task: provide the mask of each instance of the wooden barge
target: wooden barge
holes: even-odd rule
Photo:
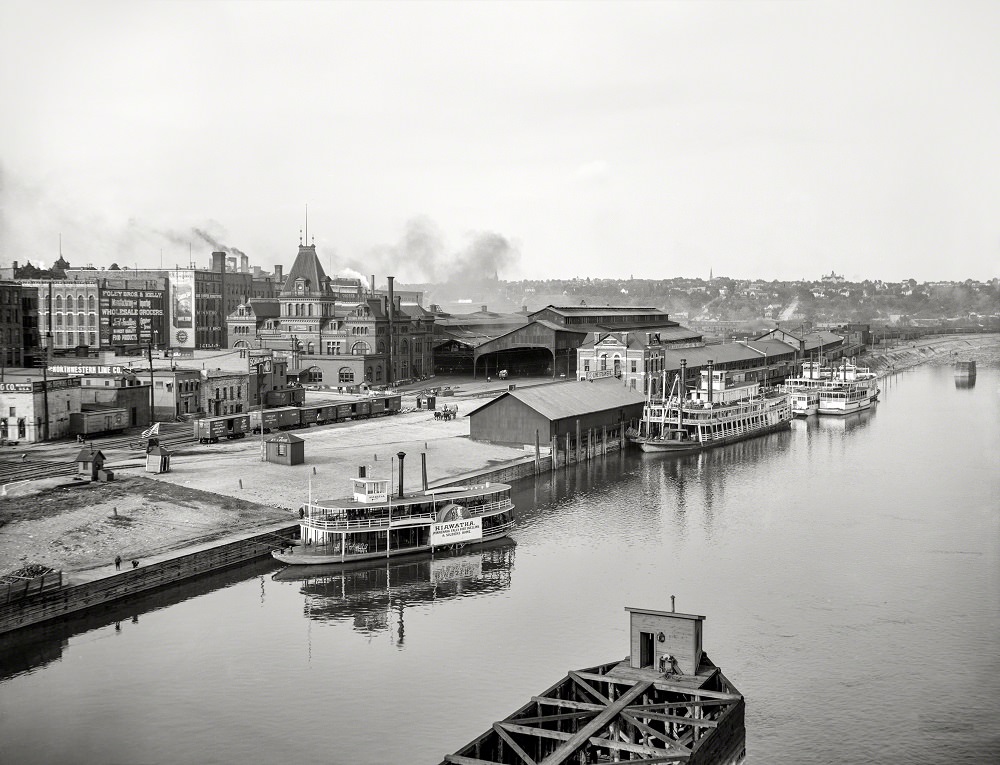
[[[631,655],[622,660],[572,672],[455,753],[446,755],[440,765],[557,765],[561,763],[607,763],[611,762],[684,763],[691,765],[732,765],[745,759],[745,699],[701,649],[703,616],[629,607]]]

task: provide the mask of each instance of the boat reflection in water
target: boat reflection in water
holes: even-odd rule
[[[873,402],[870,408],[834,418],[819,418],[815,424],[816,430],[837,433],[848,433],[856,429],[867,426],[875,416],[877,411],[877,403]],[[811,428],[814,423],[810,423]]]
[[[447,552],[399,559],[394,558],[378,563],[367,561],[343,565],[299,567],[293,565],[273,574],[272,579],[281,582],[301,582],[300,590],[305,597],[304,614],[310,619],[323,622],[353,622],[354,630],[368,635],[389,630],[395,618],[398,644],[403,643],[403,611],[407,605],[485,594],[509,588],[514,561],[515,542],[506,538],[477,545],[474,552]]]

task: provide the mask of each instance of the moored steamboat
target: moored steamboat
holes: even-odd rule
[[[681,360],[680,370],[669,393],[663,384],[660,400],[655,400],[652,395],[647,400],[639,427],[628,432],[629,439],[644,451],[681,453],[697,451],[750,438],[790,427],[792,416],[788,394],[773,388],[762,388],[757,381],[738,381],[727,372],[713,369],[712,360],[701,373],[698,387],[687,395],[685,381],[685,361]]]
[[[366,467],[360,467],[358,477],[352,479],[354,490],[352,498],[310,501],[301,509],[300,544],[287,550],[271,552],[274,558],[289,565],[337,564],[431,551],[440,548],[454,549],[506,537],[514,526],[514,506],[510,497],[511,487],[506,484],[490,482],[442,488],[407,494],[403,494],[401,461],[398,496],[390,494],[390,480],[368,477]]]

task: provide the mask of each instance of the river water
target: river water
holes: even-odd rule
[[[254,564],[61,625],[36,630],[0,646],[0,763],[436,763],[564,676],[567,671],[623,658],[628,651],[626,605],[665,609],[676,594],[677,610],[705,614],[705,650],[747,698],[747,753],[751,763],[912,762],[998,762],[1000,750],[1000,369],[981,368],[974,388],[959,388],[950,367],[927,366],[886,378],[878,409],[846,418],[809,418],[786,432],[681,459],[630,452],[522,484],[515,495],[520,522],[511,542],[444,560],[420,559],[300,580],[286,578],[270,563]]]

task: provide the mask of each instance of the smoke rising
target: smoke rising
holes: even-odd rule
[[[444,285],[454,292],[475,291],[477,287],[496,280],[506,270],[515,264],[521,255],[508,239],[494,232],[475,232],[468,235],[468,240],[462,248],[448,252],[441,230],[425,216],[409,220],[398,244],[376,247],[369,251],[364,259],[348,261],[348,267],[363,273],[374,273],[383,278],[387,274],[395,274],[398,282],[409,284],[436,283]]]

